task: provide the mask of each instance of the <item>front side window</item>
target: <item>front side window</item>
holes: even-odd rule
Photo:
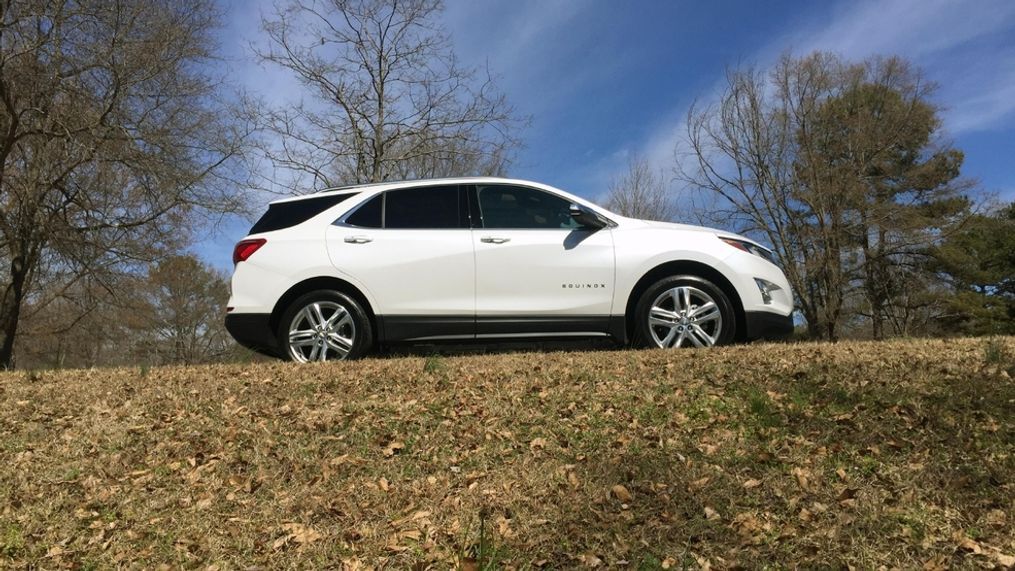
[[[448,186],[429,186],[388,191],[385,196],[383,219],[385,229],[456,229],[469,227],[461,218],[459,191],[457,184]]]
[[[578,229],[578,223],[571,217],[569,209],[571,203],[565,199],[543,191],[527,187],[504,185],[477,185],[477,191],[484,227],[494,229]]]

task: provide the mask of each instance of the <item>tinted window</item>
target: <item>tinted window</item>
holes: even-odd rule
[[[384,209],[384,227],[388,229],[442,229],[467,227],[462,221],[460,215],[459,190],[456,186],[436,186],[405,189],[390,191],[386,193]]]
[[[368,228],[381,228],[382,224],[382,216],[383,194],[378,194],[359,207],[349,216],[345,219],[345,223],[354,226]]]
[[[355,195],[355,193],[347,193],[345,194],[334,194],[269,205],[269,209],[253,226],[250,230],[250,234],[273,231],[291,227],[306,221],[327,209]]]
[[[579,227],[569,213],[570,202],[560,197],[538,190],[525,187],[501,185],[481,186],[477,187],[484,228],[547,229],[571,229]]]

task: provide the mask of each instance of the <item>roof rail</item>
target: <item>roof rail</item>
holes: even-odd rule
[[[362,183],[350,185],[328,187],[316,190],[310,194],[315,194],[325,192],[346,191],[381,185],[391,185],[418,182],[435,183],[468,179],[504,179],[501,177],[497,177],[481,175],[473,175],[471,176],[461,176],[413,179],[392,180],[388,180],[377,182]]]

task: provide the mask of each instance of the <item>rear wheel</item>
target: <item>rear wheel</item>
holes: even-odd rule
[[[368,316],[354,299],[335,291],[320,290],[306,294],[294,301],[282,316],[277,333],[283,359],[301,362],[353,359],[364,355],[372,344],[372,327]]]
[[[708,347],[731,343],[735,333],[735,317],[732,305],[724,292],[710,281],[695,276],[683,275],[663,278],[647,289],[640,298],[635,311],[635,329],[636,341],[643,346],[663,348],[698,347]]]

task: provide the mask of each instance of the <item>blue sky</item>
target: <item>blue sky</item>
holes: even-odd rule
[[[629,155],[640,154],[668,173],[687,109],[696,100],[707,101],[718,93],[725,67],[749,64],[764,68],[789,49],[800,55],[820,48],[854,60],[876,54],[905,56],[940,86],[935,101],[943,107],[944,137],[967,154],[963,175],[979,180],[982,190],[1015,200],[1015,2],[1008,0],[911,0],[814,2],[541,0],[448,0],[443,22],[463,63],[489,68],[518,112],[531,117],[531,125],[520,134],[526,145],[509,174],[548,183],[593,199],[605,193],[611,178],[625,171]],[[249,53],[248,44],[258,39],[260,14],[270,10],[272,0],[221,0],[228,25],[221,38],[222,53],[230,62],[227,79],[280,105],[300,98],[299,88],[285,74],[256,64]],[[232,245],[250,227],[247,221],[233,221],[194,247],[196,251],[215,266],[228,271]]]

